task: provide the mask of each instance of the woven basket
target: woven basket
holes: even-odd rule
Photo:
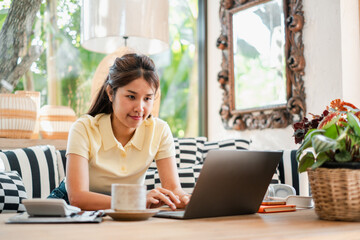
[[[31,98],[36,104],[37,108],[37,116],[35,126],[35,128],[32,134],[31,139],[38,139],[39,137],[39,119],[40,105],[41,93],[37,91],[16,91],[15,94],[20,95],[27,96]]]
[[[7,138],[30,138],[32,135],[35,128],[37,113],[37,109],[36,104],[30,97],[14,94],[0,94],[0,137]]]
[[[314,170],[309,169],[307,170],[312,194],[315,204],[315,210],[320,219],[329,220],[358,221],[360,221],[360,169],[350,169],[340,168],[336,169],[322,168],[318,168]]]
[[[47,139],[67,139],[69,130],[70,130],[71,126],[76,120],[76,115],[74,111],[69,107],[64,106],[44,105],[40,110],[40,118],[39,116],[40,124],[40,131],[42,138]]]

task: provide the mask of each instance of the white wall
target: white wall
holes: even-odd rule
[[[305,22],[303,33],[304,52],[306,63],[304,80],[306,96],[307,113],[319,114],[334,98],[342,98],[360,107],[360,74],[358,69],[360,65],[359,25],[358,0],[303,0],[303,7]],[[219,11],[220,1],[208,1],[208,88],[208,140],[216,140],[237,137],[247,138],[253,140],[252,149],[294,149],[298,147],[293,140],[293,130],[291,126],[284,129],[273,129],[244,131],[224,130],[219,113],[223,93],[217,81],[217,75],[221,68],[221,51],[216,48],[216,40],[220,33]]]
[[[359,14],[358,10],[360,1],[356,0],[349,1],[341,1],[340,10],[341,8],[341,34],[342,60],[343,60],[342,64],[343,72],[342,70],[343,88],[343,100],[351,102],[358,107],[360,107],[360,63],[360,49],[359,51],[360,42],[359,35],[360,37],[359,29],[360,31],[359,22]]]

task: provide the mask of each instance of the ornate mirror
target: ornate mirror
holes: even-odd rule
[[[306,112],[304,83],[303,79],[305,63],[303,52],[302,32],[304,20],[302,8],[302,0],[221,0],[220,7],[221,34],[217,41],[217,47],[222,50],[222,69],[218,75],[218,80],[224,92],[223,102],[220,110],[220,114],[225,128],[238,130],[272,128],[283,128],[296,121],[302,119]]]

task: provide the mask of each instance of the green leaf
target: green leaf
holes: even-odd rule
[[[302,144],[299,148],[296,153],[296,157],[297,161],[300,161],[300,157],[303,151],[304,150],[312,146],[312,137],[321,133],[324,133],[325,131],[326,130],[313,129],[311,130],[309,130],[305,136],[304,140]]]
[[[328,156],[323,152],[321,152],[321,153],[317,155],[316,160],[316,162],[311,166],[311,170],[312,168],[313,170],[319,167],[324,163],[330,160]]]
[[[360,145],[360,136],[358,135],[353,134],[349,133],[348,135],[351,140],[352,146],[355,145]]]
[[[337,152],[335,155],[335,160],[338,162],[347,162],[352,160],[352,158],[351,154],[347,151],[339,151],[341,152]]]
[[[344,131],[343,129],[340,133],[338,139],[337,137],[337,141],[341,141],[347,138],[345,137],[347,136],[350,129],[349,125],[348,128],[347,126]]]
[[[330,125],[325,129],[324,136],[334,139],[336,139],[338,136],[338,130],[336,124],[331,124],[333,125]]]
[[[348,111],[347,116],[348,123],[357,135],[360,135],[360,122],[359,120],[353,113],[349,112]]]
[[[337,149],[339,149],[341,151],[346,151],[347,141],[347,137],[349,133],[350,128],[349,126],[344,129],[346,130],[342,130],[342,131],[339,136],[336,140],[338,144]]]
[[[325,133],[325,130],[321,129],[310,129],[305,135],[304,139],[306,140],[307,139],[311,138],[314,134],[321,133]]]
[[[314,163],[315,159],[313,153],[309,152],[307,152],[301,159],[299,165],[298,171],[301,173],[306,171],[307,169],[307,168],[311,167]]]
[[[346,150],[347,146],[346,148],[347,144],[346,146],[346,141],[344,138],[342,141],[338,141],[338,145],[336,150],[343,151],[348,151]]]
[[[0,11],[0,15],[7,15],[9,11],[9,9],[7,8],[2,9]]]
[[[312,138],[312,145],[316,153],[325,152],[329,150],[336,150],[338,147],[338,142],[335,140],[322,135],[317,135]]]
[[[0,29],[2,28],[3,24],[4,23],[7,16],[8,12],[9,9],[3,9],[1,10],[0,11]]]

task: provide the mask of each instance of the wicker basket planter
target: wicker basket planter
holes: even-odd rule
[[[315,211],[319,218],[325,220],[359,221],[360,221],[360,169],[332,168],[325,168],[321,167],[314,170],[309,169],[307,170],[312,193],[315,204]]]

